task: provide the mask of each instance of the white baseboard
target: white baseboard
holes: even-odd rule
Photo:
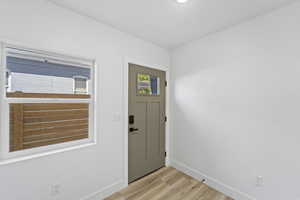
[[[197,170],[192,168],[181,162],[174,160],[173,159],[170,163],[171,166],[175,168],[200,181],[202,181],[204,179],[206,180],[205,184],[206,184],[212,188],[216,189],[216,190],[221,192],[226,195],[236,200],[255,200],[255,198],[236,189],[221,182],[202,173]]]
[[[114,193],[119,191],[126,187],[125,181],[121,180],[109,186],[107,186],[97,191],[82,198],[79,200],[102,200],[107,197],[113,194]]]

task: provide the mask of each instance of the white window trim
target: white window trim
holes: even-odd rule
[[[82,58],[58,53],[53,53],[49,51],[43,50],[35,50],[33,49],[0,42],[0,76],[0,107],[1,111],[0,118],[0,165],[6,164],[39,157],[80,148],[89,147],[87,146],[95,145],[97,140],[96,127],[96,112],[95,114],[96,106],[96,69],[97,65],[95,60],[91,59]],[[71,62],[68,64],[72,64],[76,63],[77,66],[87,67],[91,69],[91,73],[90,84],[92,88],[91,93],[91,99],[60,99],[42,98],[44,99],[36,98],[6,98],[6,86],[5,82],[6,78],[6,58],[7,54],[6,50],[9,46],[18,49],[23,49],[47,55],[49,58],[53,58],[60,57],[64,63],[64,59]],[[75,103],[90,103],[89,112],[89,137],[86,139],[57,144],[18,151],[12,152],[9,151],[9,103]],[[82,65],[79,65],[80,61],[84,61]],[[90,65],[86,65],[89,61]]]

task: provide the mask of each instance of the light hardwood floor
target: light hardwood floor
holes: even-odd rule
[[[104,200],[232,200],[231,198],[227,197],[219,192],[198,181],[187,175],[173,168],[169,167],[165,167],[144,178],[137,181],[131,184],[126,188],[119,192],[118,192],[107,198]]]

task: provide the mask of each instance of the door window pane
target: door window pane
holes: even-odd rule
[[[143,74],[139,73],[137,76],[137,89],[138,95],[147,95],[156,96],[160,95],[160,78],[156,76],[154,76],[147,74]]]

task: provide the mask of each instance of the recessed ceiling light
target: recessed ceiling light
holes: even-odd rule
[[[189,1],[187,0],[175,0],[176,2],[181,4],[186,3]]]

